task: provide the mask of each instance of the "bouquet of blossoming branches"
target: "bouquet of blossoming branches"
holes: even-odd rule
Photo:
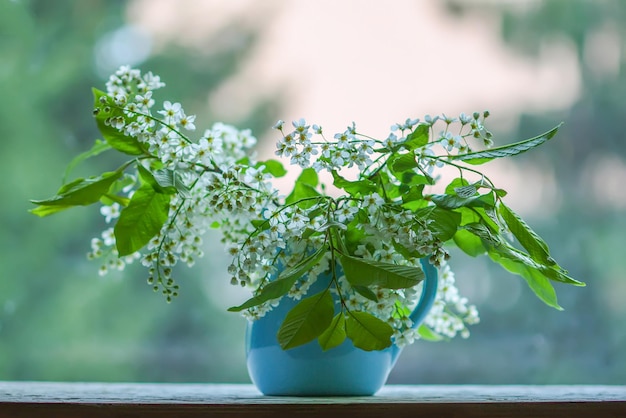
[[[287,317],[277,338],[285,350],[317,339],[326,350],[351,337],[350,320],[367,329],[367,337],[352,341],[364,350],[382,349],[394,343],[401,346],[420,338],[434,340],[468,334],[466,325],[478,322],[477,309],[459,294],[449,267],[447,245],[455,245],[470,256],[485,254],[509,271],[522,276],[541,301],[560,310],[551,281],[580,285],[551,258],[546,243],[502,200],[506,193],[474,167],[496,158],[518,155],[554,137],[557,127],[537,137],[493,149],[492,134],[483,126],[489,112],[451,118],[444,115],[392,125],[389,136],[379,140],[360,133],[353,122],[344,132],[327,137],[321,127],[298,120],[288,130],[281,120],[273,127],[281,133],[275,153],[299,169],[291,194],[282,197],[271,181],[288,173],[279,160],[256,161],[249,151],[257,141],[248,131],[217,123],[194,141],[185,132],[195,130],[195,116],[186,115],[180,104],[167,101],[156,112],[153,91],[164,86],[159,77],[123,66],[108,80],[106,93],[95,89],[94,115],[103,139],[73,161],[67,169],[110,148],[131,157],[123,166],[95,177],[68,182],[50,199],[34,201],[36,214],[43,217],[74,206],[98,204],[107,223],[115,223],[91,242],[90,258],[105,260],[99,272],[103,274],[138,259],[148,268],[148,283],[170,300],[179,292],[171,271],[179,261],[191,266],[202,253],[202,236],[209,228],[219,228],[232,262],[228,268],[232,284],[249,288],[253,297],[230,311],[241,311],[250,319],[260,318],[284,297],[300,300]],[[424,275],[419,263],[422,258],[439,268],[441,276],[436,303],[422,326],[413,330],[409,316],[418,299]],[[441,179],[436,170],[448,165],[459,174],[437,194],[432,191]],[[325,291],[310,296],[306,291],[322,273],[331,276]],[[319,181],[317,172],[330,172],[335,193]]]

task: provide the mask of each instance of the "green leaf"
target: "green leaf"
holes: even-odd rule
[[[450,195],[455,194],[455,189],[462,187],[468,186],[469,182],[465,179],[458,177],[454,179],[446,186],[445,190],[445,194],[449,194]]]
[[[425,124],[419,124],[407,137],[403,144],[406,149],[411,150],[425,146],[429,140],[429,125]]]
[[[246,155],[239,159],[235,161],[235,165],[242,166],[249,166],[250,164],[250,157]],[[259,164],[254,167],[257,168],[261,165]]]
[[[140,164],[137,164],[138,171],[143,181],[151,185],[158,193],[171,194],[179,193],[185,197],[189,196],[190,191],[176,172],[168,169],[161,169],[153,171],[150,171]]]
[[[498,263],[510,272],[521,276],[525,279],[528,285],[539,299],[548,305],[559,310],[563,310],[558,304],[556,293],[550,281],[541,271],[534,267],[525,263],[521,260],[513,258],[503,252],[491,249],[488,253],[491,259]]]
[[[110,205],[115,202],[125,207],[129,204],[130,199],[124,196],[117,195],[118,193],[123,192],[124,189],[129,186],[134,186],[137,181],[135,177],[125,174],[121,178],[115,181],[106,194],[103,195],[100,200],[101,204]]]
[[[555,136],[562,123],[549,131],[536,137],[521,141],[511,144],[494,148],[488,150],[471,152],[466,154],[462,154],[454,156],[450,156],[450,159],[463,161],[470,164],[477,165],[482,164],[497,158],[507,157],[523,153],[544,143]]]
[[[472,223],[480,222],[482,218],[473,208],[462,207],[453,211],[461,214],[461,219],[460,226],[467,225],[467,224]]]
[[[425,207],[428,203],[424,198],[423,194],[424,184],[416,186],[410,186],[406,192],[402,194],[402,207],[414,211],[420,208]]]
[[[386,199],[392,200],[397,198],[401,196],[398,185],[394,184],[396,180],[392,180],[387,172],[381,170],[368,178],[378,184],[380,188],[379,194],[386,197]]]
[[[294,188],[290,195],[285,199],[285,203],[288,204],[299,202],[298,206],[306,209],[316,204],[315,201],[310,200],[310,198],[321,196],[319,192],[315,189],[318,183],[318,177],[316,172],[311,168],[305,168],[296,181]]]
[[[91,149],[80,154],[73,158],[71,162],[66,167],[63,178],[63,183],[65,183],[71,172],[75,167],[83,161],[91,157],[96,156],[105,151],[111,149],[111,147],[108,143],[98,140],[97,139]]]
[[[480,195],[476,197],[476,203],[469,206],[475,208],[483,208],[485,211],[490,212],[490,216],[494,216],[497,220],[497,216],[495,214],[495,208],[496,202],[495,197],[495,193],[491,192]]]
[[[499,245],[489,248],[488,253],[491,259],[501,265],[510,272],[522,276],[527,282],[529,286],[541,300],[550,306],[561,309],[558,305],[556,298],[556,294],[549,281],[551,280],[573,285],[578,286],[585,286],[585,284],[568,276],[566,271],[562,270],[559,265],[547,266],[543,265],[536,262],[527,254],[503,242]]]
[[[292,267],[283,271],[276,280],[271,281],[261,289],[260,293],[238,306],[229,308],[228,311],[234,312],[238,312],[242,310],[262,304],[270,300],[279,298],[285,295],[294,285],[296,281],[318,264],[323,257],[326,251],[326,247],[322,247],[315,252]]]
[[[499,198],[502,198],[506,196],[507,194],[507,192],[503,189],[494,189],[494,191]]]
[[[51,205],[41,205],[36,208],[28,211],[40,217],[45,217],[70,208],[74,206]]]
[[[408,307],[398,300],[396,299],[394,303],[394,312],[392,313],[392,317],[398,319],[400,319],[405,318],[410,316],[412,312],[412,310],[408,308]]]
[[[119,193],[124,191],[124,189],[130,186],[134,186],[137,182],[137,177],[127,174],[125,174],[113,184],[109,190],[109,193]]]
[[[329,290],[327,289],[322,292],[306,298],[302,300],[293,308],[289,311],[279,329],[277,336],[281,348],[285,350],[305,344],[320,336],[331,324],[334,314],[334,302]]]
[[[567,284],[578,286],[585,286],[585,284],[568,276],[566,271],[556,264],[551,266],[547,266],[536,262],[527,254],[515,248],[508,244],[505,243],[494,248],[502,256],[510,259],[524,263],[524,264],[537,270],[549,279]]]
[[[456,187],[453,189],[455,194],[460,197],[463,198],[470,198],[475,196],[477,192],[477,188],[473,185],[464,185],[466,186]]]
[[[475,213],[479,215],[483,224],[488,227],[491,231],[498,234],[501,228],[500,225],[500,220],[497,215],[495,209],[491,207],[473,207],[472,209]]]
[[[392,244],[396,252],[397,252],[401,255],[406,259],[415,258],[421,258],[425,256],[426,256],[426,254],[422,254],[420,253],[414,248],[409,249],[401,244],[394,240],[393,239]]]
[[[556,264],[555,260],[550,256],[548,247],[541,237],[537,234],[528,226],[524,220],[511,209],[501,202],[498,208],[498,211],[506,223],[512,233],[518,241],[528,252],[532,259],[542,264],[549,266]]]
[[[469,231],[465,229],[459,229],[453,237],[454,242],[456,246],[467,254],[473,257],[480,255],[485,254],[487,251],[480,237],[477,236]]]
[[[159,193],[149,184],[144,184],[133,194],[132,198],[127,207],[122,210],[114,229],[117,250],[120,256],[129,255],[143,248],[161,229],[168,218],[169,210],[170,195]]]
[[[333,319],[330,325],[318,338],[318,342],[323,350],[326,351],[330,349],[338,346],[342,344],[346,338],[345,322],[345,317],[343,312],[339,312]]]
[[[375,183],[367,179],[354,181],[349,181],[344,178],[338,174],[335,170],[331,171],[334,180],[333,185],[339,188],[344,190],[352,196],[363,196],[368,195],[377,191],[377,187]]]
[[[446,209],[454,209],[462,207],[488,207],[493,205],[489,202],[489,198],[490,194],[468,197],[463,197],[456,195],[443,194],[431,195],[430,198],[437,206]]]
[[[430,206],[419,210],[416,214],[419,217],[425,219],[431,219],[432,221],[428,226],[428,228],[433,234],[437,238],[443,242],[447,241],[453,237],[459,227],[462,217],[460,213],[448,210],[443,208]]]
[[[376,285],[384,288],[395,289],[408,288],[416,285],[424,279],[424,273],[420,267],[415,267],[398,265],[359,258],[347,255],[339,255],[339,260],[342,266],[346,278],[352,286],[369,286]]]
[[[350,311],[346,323],[346,334],[352,341],[354,346],[366,351],[381,350],[391,346],[391,337],[393,334],[393,328],[386,322],[366,312]]]
[[[361,245],[363,241],[362,240],[366,237],[366,233],[362,227],[362,225],[369,222],[369,215],[367,211],[361,208],[357,213],[353,220],[347,225],[347,229],[343,233],[343,240],[339,240],[340,242],[343,241],[344,245],[350,249],[346,253],[355,251],[359,245]]]
[[[104,205],[110,206],[114,203],[117,203],[123,207],[129,206],[128,205],[131,199],[124,197],[108,193],[101,197],[100,202]]]
[[[320,193],[313,187],[307,184],[301,183],[296,183],[293,190],[291,194],[286,198],[285,203],[288,204],[296,203],[300,207],[304,209],[309,208],[315,205],[315,200],[310,198],[320,197]]]
[[[584,282],[574,279],[567,274],[567,271],[563,270],[559,265],[555,265],[550,267],[543,266],[539,267],[543,274],[551,280],[582,287],[587,286]]]
[[[423,324],[418,327],[418,335],[419,335],[421,339],[428,341],[435,342],[440,341],[444,338],[442,336],[436,333],[428,327]]]
[[[488,226],[481,222],[475,222],[477,223],[472,223],[462,226],[462,230],[464,230],[474,235],[480,239],[484,245],[491,247],[493,246],[497,247],[503,244],[502,238],[498,235],[494,234]]]
[[[414,153],[410,152],[411,153],[399,154],[395,156],[390,164],[390,168],[393,174],[400,179],[402,179],[402,173],[417,168],[418,166]]]
[[[140,155],[145,153],[141,144],[136,138],[128,136],[118,130],[114,127],[108,125],[104,122],[109,118],[121,117],[128,121],[129,117],[124,114],[123,111],[115,106],[111,98],[104,92],[94,88],[92,89],[94,97],[94,109],[100,109],[95,117],[98,128],[104,140],[113,148],[123,153],[130,155]],[[108,105],[103,105],[100,101],[100,97],[106,97]],[[104,110],[108,108],[108,113]]]
[[[309,185],[313,187],[317,187],[319,181],[317,173],[313,168],[307,168],[303,169],[300,175],[297,180],[298,183],[306,184]]]
[[[372,301],[377,302],[378,302],[378,298],[376,294],[368,287],[367,286],[355,285],[357,286],[352,286],[352,287],[357,293],[366,298]]]
[[[167,169],[160,169],[152,172],[155,179],[161,187],[165,190],[169,190],[172,188],[183,197],[190,197],[190,189],[186,186],[182,180],[181,176],[175,171]]]
[[[168,174],[161,172],[160,177],[160,182],[156,177],[155,173],[152,172],[140,164],[137,164],[137,168],[140,176],[144,183],[149,184],[157,193],[168,194],[176,194],[177,192],[176,188],[173,185],[174,181],[173,178],[168,178]]]
[[[113,183],[122,176],[123,172],[120,170],[113,172],[108,172],[96,177],[91,177],[87,179],[77,179],[64,185],[58,190],[57,194],[51,198],[43,200],[31,200],[32,203],[41,206],[58,206],[64,208],[56,210],[47,209],[35,210],[34,213],[40,216],[45,216],[73,206],[86,206],[98,202],[102,196],[106,194]]]
[[[251,223],[257,231],[261,231],[269,229],[270,225],[270,224],[269,220],[265,219],[254,219],[250,220]]]
[[[434,185],[434,179],[429,176],[417,174],[416,172],[412,171],[403,171],[400,178],[402,184],[409,186],[418,185]]]
[[[278,178],[285,176],[287,174],[287,170],[284,167],[279,161],[272,159],[267,159],[269,160],[258,162],[255,166],[255,168],[259,168],[260,166],[264,166],[263,172],[271,174],[273,177]]]

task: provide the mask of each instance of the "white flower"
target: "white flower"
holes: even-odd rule
[[[321,155],[326,158],[330,158],[332,148],[330,143],[325,142],[320,145]]]
[[[183,114],[182,111],[182,107],[180,103],[173,103],[173,104],[169,101],[165,101],[163,104],[163,110],[156,112],[164,116],[164,120],[166,124],[177,124]]]
[[[431,117],[431,115],[426,115],[424,118],[425,123],[431,126],[437,122],[440,118],[440,116],[437,116]]]
[[[462,138],[458,135],[454,135],[450,132],[441,132],[440,135],[439,140],[447,151],[450,152],[454,149],[460,147]]]
[[[125,93],[123,92],[118,92],[118,93],[114,95],[114,101],[117,106],[123,106],[125,105],[127,101],[127,97]]]
[[[270,218],[270,226],[269,230],[270,238],[274,240],[276,240],[282,235],[286,232],[286,227],[284,223],[280,222],[278,218],[277,217],[274,217]]]
[[[114,230],[113,228],[109,228],[105,230],[104,230],[101,235],[105,246],[111,246],[115,245],[115,239]]]
[[[389,149],[392,149],[396,144],[402,140],[402,139],[397,137],[394,133],[390,133],[387,138],[383,141],[384,146]]]
[[[135,100],[140,106],[142,110],[147,111],[153,106],[155,102],[152,98],[152,93],[151,91],[147,91],[144,95],[137,95],[135,96]]]
[[[106,265],[101,265],[98,271],[99,276],[104,276],[108,273],[108,269]]]
[[[384,199],[376,192],[371,194],[364,197],[363,200],[362,206],[366,208],[370,214],[374,214],[375,212],[379,210],[384,203]]]
[[[117,203],[113,203],[110,205],[101,206],[100,211],[103,216],[105,216],[105,223],[109,223],[114,219],[118,218],[120,214],[120,205]]]
[[[334,212],[334,216],[337,222],[343,223],[347,223],[352,220],[355,214],[358,212],[359,208],[355,206],[351,206],[345,203]]]
[[[336,143],[337,147],[341,148],[346,149],[350,148],[351,146],[350,142],[354,140],[354,135],[348,131],[347,131],[343,133],[338,133],[334,135],[335,140],[336,138]]]
[[[159,75],[155,75],[151,72],[149,72],[143,75],[143,81],[144,89],[147,90],[155,90],[161,88],[165,86],[165,83],[161,82]]]
[[[429,175],[432,175],[433,171],[434,171],[435,167],[442,168],[444,164],[440,159],[435,158],[435,153],[429,148],[427,148],[422,150],[418,157],[418,161],[420,165],[424,168]]]
[[[292,233],[296,233],[297,231],[305,228],[307,223],[308,223],[308,220],[301,212],[297,211],[292,214],[288,227],[289,225],[289,232]],[[284,231],[287,232],[287,230]]]
[[[465,125],[471,123],[472,119],[472,117],[463,113],[462,112],[459,116],[459,120],[462,125]]]
[[[303,118],[298,119],[300,120],[294,121],[292,123],[293,127],[294,127],[296,132],[301,133],[307,131],[308,131],[309,127],[306,123],[305,119]]]
[[[195,115],[190,115],[188,116],[184,114],[181,109],[180,119],[179,117],[178,123],[187,130],[192,131],[196,129],[194,122],[196,117]]]
[[[282,130],[285,122],[282,120],[278,120],[272,128],[278,130]]]
[[[250,167],[246,170],[243,181],[247,184],[255,188],[262,188],[265,181],[272,176],[264,172],[266,166],[262,165],[259,168]]]
[[[415,125],[419,123],[419,119],[415,119],[407,118],[405,122],[401,127],[402,130],[408,130],[412,129]]]
[[[338,169],[342,167],[346,164],[346,160],[348,159],[350,155],[349,152],[343,149],[338,148],[336,149],[332,149],[330,155],[331,163],[334,167]]]
[[[309,166],[310,164],[310,159],[311,153],[301,152],[300,153],[293,155],[291,159],[291,164],[295,165],[299,165],[300,167],[305,168]]]
[[[457,119],[452,117],[450,117],[444,114],[442,114],[442,117],[441,117],[444,122],[449,125],[450,124],[454,123]]]
[[[365,140],[361,140],[355,145],[355,149],[361,154],[366,155],[370,155],[374,152],[373,148],[375,144],[372,140],[367,139]]]
[[[283,136],[283,138],[277,141],[275,154],[279,156],[291,156],[297,153],[298,150],[295,143],[295,137],[291,134]]]

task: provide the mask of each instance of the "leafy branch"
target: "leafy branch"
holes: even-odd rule
[[[494,148],[491,134],[484,125],[488,112],[450,118],[444,115],[394,124],[388,137],[380,140],[358,132],[354,123],[328,141],[317,124],[311,128],[304,119],[292,122],[293,130],[288,132],[280,120],[275,127],[282,133],[274,153],[302,169],[290,192],[284,198],[272,184],[272,179],[286,176],[288,171],[279,160],[256,161],[249,151],[256,140],[248,131],[217,123],[195,143],[181,131],[193,128],[194,117],[187,117],[179,104],[163,103],[164,119],[152,115],[152,91],[164,86],[157,77],[124,67],[110,77],[106,92],[94,88],[94,117],[103,139],[70,161],[57,194],[47,199],[31,201],[38,206],[31,212],[42,217],[73,207],[100,204],[107,223],[114,220],[114,227],[92,242],[94,259],[108,253],[121,267],[139,256],[149,268],[152,285],[170,300],[178,288],[171,277],[172,266],[180,260],[192,266],[194,256],[201,256],[201,235],[210,228],[219,228],[233,260],[229,268],[231,283],[251,289],[251,298],[229,309],[257,319],[284,296],[300,300],[289,312],[278,331],[278,341],[285,350],[316,340],[325,351],[348,340],[363,350],[379,350],[399,341],[412,341],[416,334],[431,341],[450,336],[479,318],[463,299],[445,300],[439,317],[413,331],[409,320],[416,292],[424,278],[423,268],[447,269],[448,247],[453,244],[472,257],[485,255],[506,270],[522,277],[537,297],[550,306],[560,309],[552,282],[583,286],[554,260],[546,242],[503,200],[507,193],[475,167],[498,158],[515,156],[542,145],[555,136],[561,124],[541,135]],[[111,149],[131,158],[118,169],[96,176],[66,181],[76,166]],[[442,189],[439,167],[450,166],[459,174]],[[340,196],[320,181],[319,172],[328,171]],[[308,293],[315,275],[324,281],[322,288]],[[475,139],[488,149],[470,152]],[[435,125],[444,129],[435,135]],[[348,177],[356,169],[357,177]]]

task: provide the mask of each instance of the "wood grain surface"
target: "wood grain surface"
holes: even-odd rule
[[[501,386],[479,385],[433,385],[417,386],[388,385],[373,397],[265,397],[251,385],[215,384],[91,383],[23,382],[0,382],[0,417],[203,417],[219,417],[234,416],[251,417],[336,416],[384,417],[563,417],[626,418],[626,386]]]

